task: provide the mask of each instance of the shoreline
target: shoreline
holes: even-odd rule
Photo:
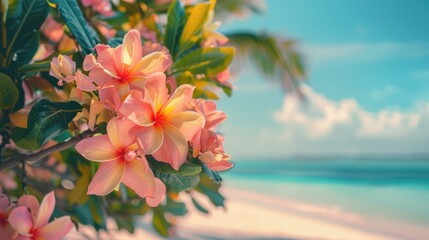
[[[363,216],[345,211],[339,208],[322,206],[280,198],[226,186],[223,192],[228,197],[226,205],[228,210],[212,209],[209,216],[191,210],[190,215],[180,222],[177,231],[184,234],[183,239],[187,239],[193,235],[199,236],[204,235],[203,239],[226,239],[230,237],[246,239],[253,238],[258,239],[262,238],[277,239],[390,239],[427,239],[429,235],[429,230],[412,225],[406,226],[400,225],[402,229],[396,229],[400,224],[394,221],[374,222],[374,219],[367,219]],[[382,229],[383,225],[390,229]],[[210,204],[206,202],[206,206]]]
[[[189,212],[185,217],[172,218],[177,224],[174,239],[210,239],[214,240],[229,239],[332,239],[362,240],[415,239],[428,239],[429,230],[422,227],[405,226],[401,224],[399,229],[398,222],[378,222],[350,212],[345,211],[339,208],[301,202],[290,199],[285,199],[232,187],[224,187],[221,192],[227,197],[225,209],[208,207],[210,214],[203,214],[197,211],[190,200],[186,195],[182,195],[183,199],[187,204]],[[80,230],[92,239],[162,239],[152,228],[150,221],[152,217],[147,215],[142,218],[140,223],[135,224],[140,227],[133,236],[125,231],[114,231],[109,235],[103,231],[98,238],[90,227],[85,227]],[[81,239],[81,235],[74,230],[64,239]],[[199,203],[205,206],[212,206],[209,200],[197,195]],[[116,229],[114,222],[109,220],[109,229]],[[383,225],[389,229],[382,230]]]

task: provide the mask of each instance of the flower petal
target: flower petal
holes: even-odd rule
[[[203,116],[200,114],[196,112],[189,111],[185,111],[183,112],[173,113],[168,115],[167,118],[168,123],[169,123],[177,128],[185,135],[186,139],[190,141],[198,131],[202,129],[205,121]]]
[[[94,130],[95,123],[96,121],[96,117],[104,108],[104,104],[101,103],[101,102],[94,98],[92,98],[90,108],[88,120],[88,126],[90,130]]]
[[[105,72],[103,68],[99,67],[94,67],[89,73],[89,78],[99,86],[97,87],[102,87],[102,85],[106,84],[111,81],[112,81],[112,77],[107,73]]]
[[[120,97],[119,92],[115,85],[109,85],[107,86],[103,86],[99,91],[99,95],[100,101],[104,103],[106,107],[107,107],[113,110],[118,111],[120,108],[122,103]]]
[[[208,166],[211,170],[218,171],[223,171],[229,169],[233,167],[233,164],[228,161],[217,161],[219,162],[211,163],[207,164],[207,168]]]
[[[37,199],[32,195],[24,195],[20,197],[17,203],[18,206],[25,206],[29,208],[33,216],[34,215],[39,211],[39,203]]]
[[[153,125],[152,115],[154,115],[152,106],[150,104],[143,101],[143,96],[141,91],[131,91],[124,101],[119,111],[122,116],[126,117],[136,124],[140,126],[149,126]]]
[[[102,135],[100,136],[96,136],[81,140],[76,146],[76,149],[81,155],[90,160],[100,162],[111,161],[120,158],[120,153],[115,149],[107,135]]]
[[[145,127],[136,128],[136,137],[138,137],[140,141],[139,142],[140,146],[143,150],[145,155],[146,154],[151,154],[158,150],[161,146],[163,142],[163,131],[161,127],[157,124],[156,125]]]
[[[155,179],[155,191],[153,197],[148,196],[146,199],[147,204],[151,207],[155,207],[164,199],[166,191],[166,188],[164,184],[160,179],[156,178]]]
[[[12,211],[9,215],[8,221],[11,226],[18,231],[19,234],[26,236],[30,236],[30,230],[32,229],[33,225],[33,221],[32,216],[28,208],[24,206],[20,206],[12,210]]]
[[[77,87],[82,90],[85,91],[89,92],[94,91],[98,89],[92,82],[91,78],[85,75],[79,70],[76,73],[76,79],[75,77]]]
[[[122,52],[122,62],[126,64],[131,66],[138,62],[142,57],[142,48],[141,37],[139,31],[135,29],[132,29],[124,36],[123,45],[124,46]]]
[[[55,196],[53,191],[52,191],[46,195],[43,199],[42,201],[35,219],[34,226],[35,228],[39,228],[47,224],[54,210],[55,206]]]
[[[125,163],[121,160],[117,160],[115,161],[105,162],[101,164],[95,175],[88,186],[88,190],[87,194],[92,194],[102,196],[109,194],[111,192],[119,185],[123,178],[125,170]]]
[[[175,127],[167,123],[162,125],[163,135],[163,141],[161,147],[152,155],[159,161],[166,162],[170,164],[177,171],[181,165],[185,162],[188,150],[188,143],[185,136]]]
[[[168,114],[182,111],[187,104],[192,100],[193,92],[195,88],[195,87],[188,84],[184,84],[184,85],[179,86],[170,97],[168,101],[165,105],[164,110],[165,113]]]
[[[125,175],[122,181],[124,184],[134,190],[136,194],[143,198],[147,196],[153,196],[155,189],[154,175],[148,166],[144,164],[143,160],[132,160],[134,161],[127,162],[125,170]]]
[[[137,63],[133,66],[132,71],[133,72],[142,72],[147,76],[149,76],[157,72],[164,72],[165,70],[165,62],[168,58],[168,55],[162,52],[154,52],[145,56]]]
[[[10,203],[8,197],[4,194],[1,193],[1,185],[0,187],[0,212],[4,209],[6,209],[9,205]]]
[[[88,54],[87,56],[86,54],[83,64],[83,68],[85,71],[89,71],[93,69],[96,65],[96,59],[94,55],[92,54]]]
[[[0,226],[0,239],[15,239],[14,236],[18,234],[17,233],[15,229],[9,224],[7,222],[3,222]]]
[[[215,163],[216,161],[216,160],[213,153],[211,151],[207,151],[205,152],[200,154],[198,157],[201,161],[207,164],[210,163]]]
[[[156,112],[164,105],[167,100],[168,96],[168,90],[166,86],[166,77],[164,73],[155,73],[145,80],[145,87],[146,93],[150,100],[153,104],[155,106]]]
[[[60,240],[61,239],[69,233],[73,227],[74,226],[69,216],[63,216],[63,217],[56,219],[48,224],[39,229],[38,233],[41,238],[46,239],[50,239],[54,240],[56,239]]]
[[[107,133],[112,144],[118,151],[122,151],[135,142],[135,137],[129,133],[131,129],[135,126],[133,122],[127,119],[121,120],[117,118],[112,118],[107,125]]]

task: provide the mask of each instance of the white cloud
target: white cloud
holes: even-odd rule
[[[377,112],[371,112],[365,109],[353,98],[336,101],[331,100],[307,86],[303,86],[303,90],[307,97],[307,102],[303,104],[299,99],[292,95],[285,95],[282,108],[273,114],[274,124],[268,119],[258,123],[258,128],[244,124],[235,126],[227,124],[221,128],[227,135],[225,139],[226,150],[237,159],[254,158],[272,158],[306,154],[310,155],[327,154],[402,154],[429,153],[429,102],[416,104],[413,108],[404,111],[387,109],[383,109]]]
[[[349,137],[366,138],[386,138],[403,136],[408,134],[416,129],[424,112],[429,113],[429,104],[419,107],[418,112],[413,112],[405,113],[395,110],[382,110],[376,113],[368,112],[360,106],[355,99],[345,99],[337,102],[328,99],[324,96],[314,91],[309,86],[304,86],[303,90],[308,99],[308,101],[305,106],[293,95],[286,96],[284,100],[282,109],[275,114],[275,119],[287,127],[293,126],[305,130],[309,138],[326,138],[334,134],[338,134],[339,129]]]
[[[386,41],[373,43],[364,43],[356,42],[337,44],[313,45],[304,45],[302,48],[303,54],[304,52],[311,63],[323,63],[335,61],[336,62],[340,61],[363,62],[370,62],[389,59],[391,60],[395,59],[412,58],[424,57],[429,55],[429,44],[420,42],[412,43],[401,43]]]
[[[273,115],[279,126],[279,130],[275,127],[265,127],[258,133],[253,132],[246,137],[248,146],[243,150],[243,139],[237,139],[237,143],[232,145],[241,146],[242,150],[234,150],[238,156],[281,156],[297,154],[343,153],[388,153],[392,154],[399,153],[417,153],[428,152],[429,126],[429,103],[418,104],[412,109],[404,111],[384,109],[377,112],[370,112],[361,107],[355,99],[345,99],[338,101],[333,101],[314,91],[310,87],[304,86],[303,90],[308,97],[308,101],[304,104],[292,95],[286,96],[281,109]]]

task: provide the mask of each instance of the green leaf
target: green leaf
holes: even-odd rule
[[[19,18],[20,18],[22,13],[22,0],[8,0],[8,6],[6,18],[6,24],[11,25],[10,27],[12,28],[12,27],[16,29],[19,24],[20,23],[15,20]]]
[[[229,86],[219,83],[218,82],[218,86],[220,86],[224,93],[229,97],[233,96],[232,95],[232,88]]]
[[[135,225],[134,218],[133,218],[129,216],[125,216],[117,215],[118,216],[113,216],[117,224],[119,230],[124,229],[130,233],[134,233],[135,229]]]
[[[171,173],[162,173],[155,170],[154,171],[154,175],[162,180],[169,190],[176,192],[179,192],[188,190],[194,188],[198,183],[200,179],[200,177],[197,173],[197,175],[184,176],[178,175]]]
[[[4,49],[6,62],[1,63],[4,67],[9,67],[13,60],[14,65],[20,66],[19,65],[24,64],[30,61],[38,48],[38,32],[48,13],[49,7],[45,1],[35,0],[24,0],[20,1],[10,1],[14,4],[10,4],[6,24],[6,36],[1,36],[7,39],[7,49]]]
[[[167,221],[165,217],[165,213],[163,208],[158,206],[158,207],[153,209],[153,217],[152,224],[155,229],[161,236],[168,237],[169,235],[169,230],[171,226],[171,224]]]
[[[72,101],[68,102],[52,102],[43,98],[33,106],[29,114],[27,129],[15,128],[13,132],[12,137],[17,146],[29,150],[37,150],[41,148],[41,146],[49,140],[59,135],[68,128],[68,124],[82,109],[80,104]]]
[[[9,76],[0,72],[0,109],[4,110],[3,109],[11,107],[17,102],[18,98],[18,90],[12,80]]]
[[[19,68],[18,69],[18,75],[21,75],[30,72],[41,72],[43,71],[48,72],[50,69],[50,61],[42,61],[44,62],[40,62],[29,64],[24,65]]]
[[[172,200],[171,198],[167,198],[167,201],[166,210],[172,214],[176,216],[182,216],[186,215],[188,211],[186,207],[185,203],[181,202],[177,202]]]
[[[183,163],[178,170],[173,169],[170,164],[158,161],[150,155],[146,157],[148,161],[152,168],[161,173],[169,173],[178,175],[183,176],[187,176],[198,175],[202,170],[201,166],[188,162]]]
[[[232,60],[235,52],[234,48],[230,47],[221,47],[217,48],[202,48],[195,50],[179,59],[175,62],[172,68],[173,74],[178,74],[183,72],[188,71],[194,74],[204,74],[207,76],[213,76],[223,71],[228,67]]]
[[[89,201],[88,201],[83,205],[74,205],[73,210],[74,211],[71,211],[75,217],[81,224],[93,226],[97,231],[101,229],[107,230],[106,229],[106,219],[103,214],[103,210],[101,208],[102,204],[97,196],[89,196]]]
[[[195,190],[207,196],[212,203],[217,207],[221,206],[224,207],[224,203],[225,199],[219,192],[220,184],[216,184],[205,175],[201,175],[201,178],[199,183],[195,188]]]
[[[192,195],[191,197],[192,201],[194,205],[197,209],[199,211],[203,213],[207,214],[210,212],[199,203],[197,201]]]
[[[205,174],[212,180],[216,183],[218,184],[223,181],[222,180],[222,179],[220,175],[217,171],[212,171],[214,170],[209,169],[205,163],[203,163],[202,166],[202,168]]]
[[[251,63],[253,68],[265,76],[267,80],[279,80],[286,89],[287,90],[297,90],[299,94],[299,87],[300,81],[304,80],[305,76],[305,67],[301,56],[296,47],[296,43],[290,40],[263,33],[263,34],[248,32],[238,32],[226,35],[229,40],[227,44],[236,48],[237,52],[237,67],[246,66],[245,63]]]
[[[123,43],[123,38],[113,38],[108,40],[108,45],[113,48],[115,48]]]
[[[197,44],[200,39],[201,39],[203,27],[207,20],[209,15],[210,7],[210,3],[200,3],[195,5],[192,10],[187,20],[180,38],[179,43],[178,55],[185,52]]]
[[[167,12],[168,17],[166,29],[166,33],[165,37],[164,44],[170,51],[170,54],[174,57],[177,50],[178,46],[179,39],[182,34],[184,26],[186,22],[186,17],[184,9],[180,1],[174,0],[170,5]]]
[[[212,79],[208,79],[206,80],[213,84],[214,84],[222,89],[225,94],[229,97],[233,96],[232,95],[232,89],[231,87],[216,80]]]
[[[84,54],[90,54],[95,45],[100,42],[95,36],[94,28],[93,30],[86,21],[78,5],[77,1],[63,0],[50,0],[51,3],[55,4],[60,14],[61,19],[64,21],[76,39]]]
[[[37,51],[39,47],[40,40],[40,36],[36,33],[30,40],[19,47],[15,52],[16,58],[16,62],[12,62],[15,66],[13,67],[18,67],[22,65],[30,62]]]

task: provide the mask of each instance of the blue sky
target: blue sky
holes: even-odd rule
[[[308,106],[301,106],[292,95],[285,96],[279,87],[248,69],[235,80],[236,90],[232,98],[224,97],[218,107],[227,112],[230,118],[220,129],[226,136],[225,148],[237,159],[266,157],[275,158],[297,154],[340,153],[352,154],[367,153],[417,153],[428,152],[429,138],[429,87],[429,14],[429,1],[398,1],[381,1],[305,0],[301,1],[269,0],[266,4],[266,12],[262,15],[255,15],[243,21],[235,21],[231,24],[224,24],[220,31],[227,32],[240,30],[263,31],[295,39],[298,43],[306,62],[308,73],[308,83],[303,88],[310,100]]]

